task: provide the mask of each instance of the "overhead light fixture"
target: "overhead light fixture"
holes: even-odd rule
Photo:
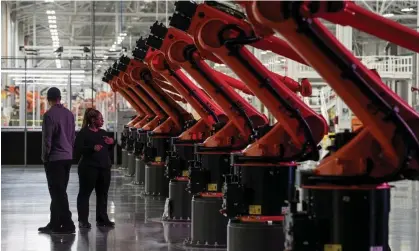
[[[56,24],[56,20],[51,19],[47,21],[50,23],[48,24]]]
[[[382,17],[392,17],[395,15],[392,13],[387,13],[382,15],[384,16]]]
[[[63,79],[61,75],[59,78],[40,78],[28,77],[27,76],[26,81],[52,81],[52,80],[60,82],[68,82],[68,77],[64,78]],[[84,78],[77,78],[73,79],[73,75],[71,81],[72,82],[83,82],[84,80]],[[25,79],[21,77],[17,78],[13,78],[14,81],[25,81]]]
[[[10,70],[4,69],[3,68],[2,73],[24,73],[26,72],[27,74],[34,73],[42,73],[47,69],[39,69],[23,70]],[[84,75],[85,71],[83,70],[65,70],[55,71],[55,69],[52,73],[56,74],[57,73],[66,74],[73,73],[71,74],[81,73],[79,74],[83,73]],[[48,74],[48,73],[49,72],[45,73]],[[51,73],[50,71],[49,73]]]
[[[30,83],[26,82],[27,85],[40,85],[57,86],[66,86],[69,84],[65,83],[48,82],[38,82]],[[19,85],[25,85],[25,82],[17,82],[14,84]],[[78,83],[75,83],[73,84],[72,82],[71,86],[79,86],[82,84]]]
[[[53,10],[48,10],[47,9],[46,14],[51,15],[55,15],[55,11]]]
[[[409,12],[414,11],[414,9],[409,7],[410,8],[404,8],[400,10],[403,12]]]
[[[55,20],[56,18],[56,16],[48,16],[48,19],[51,20]]]
[[[49,25],[49,28],[52,29],[56,29],[57,27],[57,25],[56,24],[53,24]]]
[[[54,71],[50,72],[46,72],[45,70],[47,69],[44,69],[44,72],[34,73],[26,74],[26,78],[32,78],[36,77],[47,78],[51,78],[47,80],[54,80],[58,78],[61,78],[69,76],[70,75],[57,75],[59,74],[54,75],[55,73],[53,68],[52,70]],[[76,74],[72,73],[71,76],[72,80],[75,79],[84,79],[86,76],[83,74]],[[19,77],[24,78],[25,76],[25,74],[10,74],[9,77]]]
[[[54,2],[54,0],[45,0],[45,2]]]

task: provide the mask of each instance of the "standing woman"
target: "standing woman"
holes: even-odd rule
[[[106,131],[100,128],[103,126],[103,119],[102,115],[99,111],[89,107],[85,112],[83,122],[82,128],[77,135],[75,142],[75,151],[81,157],[78,166],[79,186],[80,184],[79,193],[77,199],[77,204],[79,228],[92,228],[88,220],[89,212],[89,198],[94,188],[96,195],[96,218],[97,226],[114,227],[115,224],[108,219],[107,208],[108,192],[110,184],[111,174],[110,170],[111,166],[110,154],[114,145],[114,140],[106,135]]]

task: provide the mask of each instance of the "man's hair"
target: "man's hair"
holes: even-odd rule
[[[82,128],[83,128],[87,127],[91,125],[93,119],[97,119],[100,113],[99,111],[93,108],[87,108],[85,111],[83,119]]]
[[[54,87],[51,87],[47,92],[47,100],[50,101],[54,101],[61,100],[61,92],[58,88]]]

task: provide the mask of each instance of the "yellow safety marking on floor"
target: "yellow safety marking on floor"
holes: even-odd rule
[[[342,247],[341,244],[325,244],[324,247],[324,251],[342,251]]]
[[[249,214],[252,215],[261,215],[262,213],[261,209],[261,205],[249,205]]]
[[[213,183],[215,184],[208,184],[207,189],[208,191],[212,192],[217,191],[217,184]]]

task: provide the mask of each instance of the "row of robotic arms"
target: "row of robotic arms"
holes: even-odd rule
[[[414,180],[418,178],[419,118],[416,112],[384,84],[376,71],[367,68],[342,45],[319,20],[323,19],[341,25],[347,25],[419,53],[419,33],[363,9],[349,1],[235,1],[244,11],[243,13],[225,3],[206,1],[200,4],[184,1],[176,2],[176,8],[168,27],[156,22],[151,28],[149,36],[138,40],[131,58],[123,55],[105,74],[103,80],[126,99],[139,115],[124,128],[122,145],[151,167],[158,168],[170,190],[179,185],[187,195],[173,196],[169,190],[169,208],[165,215],[166,220],[191,219],[191,236],[184,245],[211,247],[227,246],[227,250],[290,250],[301,251],[334,250],[362,251],[373,250],[388,251],[388,223],[390,208],[390,182],[407,179]],[[363,123],[363,127],[355,132],[337,133],[325,159],[319,160],[319,142],[329,132],[325,120],[305,104],[300,96],[311,96],[311,85],[307,79],[298,82],[267,69],[251,52],[251,47],[266,50],[314,68]],[[273,124],[234,90],[236,89],[258,98],[277,121]],[[307,160],[320,161],[315,170],[301,172],[299,185],[305,196],[300,196],[295,182],[298,163]],[[223,64],[230,68],[240,80],[235,79],[213,69],[211,63]],[[188,103],[200,117],[197,121],[178,102]],[[148,193],[164,195],[164,190],[156,190]]]

